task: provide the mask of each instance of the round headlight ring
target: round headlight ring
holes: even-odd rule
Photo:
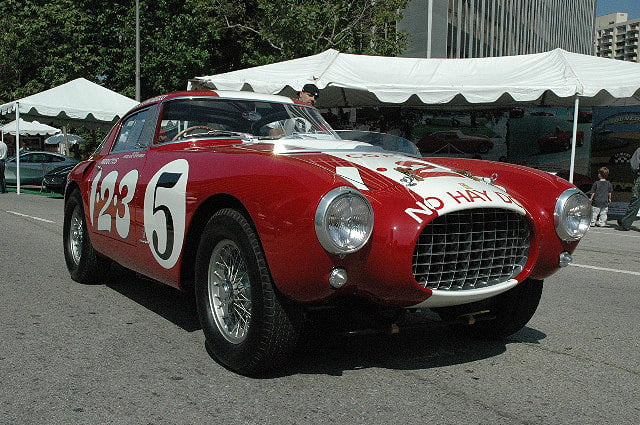
[[[372,233],[374,220],[372,207],[367,198],[354,188],[343,186],[331,190],[321,199],[316,211],[315,220],[315,228],[318,239],[323,248],[331,253],[340,255],[352,253],[361,249],[368,241]]]
[[[571,188],[564,191],[557,199],[554,214],[554,222],[557,235],[564,241],[570,242],[579,240],[585,235],[590,225],[592,210],[590,202],[586,195],[577,188]]]

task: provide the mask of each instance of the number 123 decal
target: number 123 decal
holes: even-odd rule
[[[94,225],[94,211],[97,204],[104,202],[98,214],[97,221],[97,230],[111,232],[112,226],[112,218],[111,214],[108,210],[112,204],[116,210],[115,213],[115,225],[117,233],[121,238],[126,239],[128,236],[130,228],[131,216],[129,204],[135,194],[138,177],[138,171],[134,169],[128,172],[121,180],[116,194],[116,185],[118,177],[118,172],[114,170],[108,173],[101,182],[102,170],[98,171],[91,185],[89,203],[91,224]],[[100,187],[98,191],[98,183],[100,183]]]
[[[178,159],[167,164],[156,172],[147,186],[144,198],[144,231],[149,239],[152,255],[161,266],[168,269],[175,265],[181,251],[185,233],[186,187],[188,178],[189,164],[185,159]],[[129,235],[131,219],[130,203],[135,194],[139,173],[134,169],[125,174],[118,184],[118,171],[111,171],[102,179],[102,170],[99,170],[91,184],[89,202],[91,224],[99,231],[111,232],[113,220],[118,235],[125,240]],[[97,216],[94,220],[95,208],[101,206]],[[111,208],[112,204],[115,209],[112,216]]]

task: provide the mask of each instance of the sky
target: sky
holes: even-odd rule
[[[596,16],[599,16],[611,13],[618,12],[628,12],[628,20],[636,19],[640,18],[640,0],[597,0]]]

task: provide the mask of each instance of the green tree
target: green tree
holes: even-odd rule
[[[122,52],[126,51],[126,40],[114,34],[113,28],[120,28],[125,7],[118,1],[111,2],[108,9],[103,8],[103,2],[87,0],[61,0],[49,1],[27,0],[6,0],[0,3],[0,29],[3,41],[0,46],[0,100],[7,101],[32,94],[79,77],[83,77],[94,81],[104,81],[108,74],[104,71],[111,68],[111,64],[123,62]],[[125,87],[115,84],[108,87],[121,92]]]
[[[141,66],[142,99],[166,92],[185,89],[189,78],[217,73],[314,54],[332,48],[345,52],[363,54],[396,55],[406,45],[406,35],[396,31],[395,24],[408,0],[333,0],[329,1],[297,0],[140,0]],[[41,91],[79,77],[83,77],[130,97],[135,96],[135,0],[2,0],[0,4],[0,102],[6,102]]]
[[[396,30],[396,23],[402,17],[401,12],[408,0],[338,0],[324,1],[302,0],[251,0],[240,2],[232,0],[195,0],[204,24],[234,51],[241,54],[238,59],[241,66],[260,65],[315,54],[331,48],[347,53],[384,55],[393,56],[401,52],[407,44],[407,34]]]

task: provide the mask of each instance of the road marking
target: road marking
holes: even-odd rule
[[[50,220],[24,214],[12,211],[5,211],[8,213],[23,217],[30,218],[34,220],[50,223],[55,223],[55,222]]]
[[[594,266],[578,264],[575,264],[571,263],[570,265],[572,266],[585,268],[611,272],[627,274],[640,276],[640,272],[638,272],[623,270],[607,268]]]
[[[636,235],[633,231],[622,231],[616,230],[612,232],[613,231],[607,231],[603,229],[600,229],[596,230],[592,228],[588,232],[593,232],[601,234],[612,235],[635,238],[640,238],[640,235]]]

